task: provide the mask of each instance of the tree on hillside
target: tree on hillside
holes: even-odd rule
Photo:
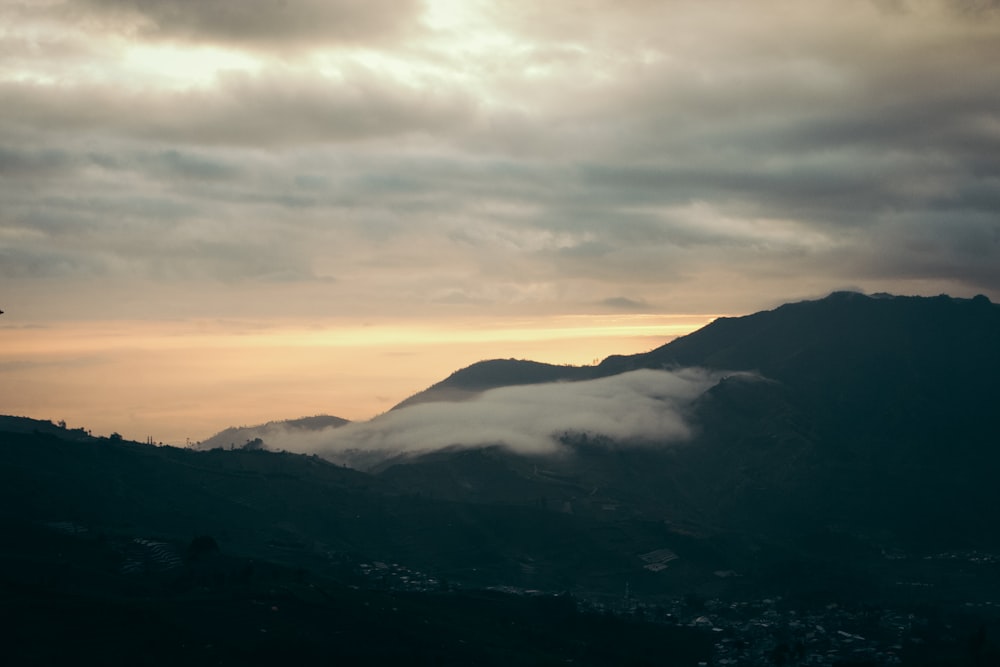
[[[264,441],[258,437],[251,440],[249,438],[241,448],[241,449],[249,451],[263,450],[264,446]]]

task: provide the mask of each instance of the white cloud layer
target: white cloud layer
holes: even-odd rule
[[[306,433],[289,429],[271,432],[265,443],[272,449],[316,454],[333,461],[363,466],[374,464],[397,455],[424,453],[447,448],[474,448],[500,445],[521,454],[549,454],[561,451],[559,437],[568,434],[602,436],[620,444],[634,446],[659,446],[688,440],[692,433],[686,414],[693,400],[716,382],[719,376],[696,368],[676,371],[639,370],[611,377],[588,381],[508,387],[486,391],[470,401],[420,404],[391,411],[366,422],[356,422],[341,427]]]

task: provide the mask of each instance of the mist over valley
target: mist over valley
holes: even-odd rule
[[[320,416],[225,430],[191,448],[157,447],[20,417],[0,418],[7,591],[45,616],[69,614],[61,594],[129,610],[143,597],[191,643],[199,632],[197,605],[234,606],[215,653],[191,653],[175,644],[165,655],[235,656],[264,640],[238,634],[241,609],[255,600],[276,611],[256,622],[290,655],[390,660],[394,654],[295,638],[319,618],[350,614],[353,604],[380,610],[353,631],[377,633],[391,613],[403,614],[389,624],[418,663],[465,653],[456,639],[496,614],[509,614],[514,627],[546,605],[559,610],[545,622],[553,644],[487,632],[468,647],[480,661],[496,646],[540,664],[548,648],[590,664],[612,664],[625,649],[597,638],[635,632],[634,656],[663,651],[681,664],[727,659],[770,665],[777,651],[820,661],[861,654],[875,664],[927,664],[928,655],[959,659],[995,656],[1000,536],[990,529],[1000,503],[994,410],[1000,361],[1000,308],[985,298],[901,297],[842,292],[742,317],[722,319],[645,354],[610,357],[592,366],[554,366],[528,361],[492,360],[463,369],[367,423]],[[156,622],[134,621],[134,637],[154,636]],[[411,634],[419,618],[430,619],[429,635]],[[78,632],[100,638],[102,631],[85,624]],[[21,629],[39,615],[9,620]],[[63,656],[55,646],[38,655]],[[283,609],[301,620],[284,622]]]

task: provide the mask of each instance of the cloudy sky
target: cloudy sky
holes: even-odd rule
[[[741,314],[838,289],[1000,298],[1000,5],[991,0],[700,0],[0,0],[0,309],[0,412],[59,419],[98,431],[175,441],[204,437],[224,427],[323,412],[363,420],[474,360],[502,355],[571,364],[646,349],[722,314]]]

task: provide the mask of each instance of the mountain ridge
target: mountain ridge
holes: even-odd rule
[[[788,315],[798,315],[801,310],[817,310],[831,306],[838,312],[851,305],[867,304],[890,304],[902,306],[899,310],[913,310],[906,307],[916,304],[936,304],[945,308],[950,304],[966,311],[993,312],[994,327],[1000,315],[1000,307],[981,294],[970,298],[906,296],[877,293],[869,296],[859,292],[836,291],[823,298],[786,303],[776,308],[741,316],[721,317],[693,332],[676,338],[648,352],[626,355],[610,355],[595,366],[556,365],[527,360],[503,359],[484,360],[458,370],[439,382],[397,404],[393,409],[424,402],[440,400],[467,400],[488,389],[546,382],[588,380],[643,368],[671,368],[689,366],[701,366],[721,370],[755,371],[767,375],[778,362],[779,346],[796,347],[785,340],[775,340],[769,347],[769,363],[754,363],[741,349],[746,348],[748,341],[743,340],[725,349],[714,349],[712,354],[705,353],[706,348],[718,347],[719,341],[730,337],[734,329],[751,324],[753,329],[751,342],[756,343],[766,338],[767,331]],[[823,326],[836,326],[836,320],[825,322]]]
[[[125,608],[143,638],[159,636],[145,620],[197,614],[208,630],[188,624],[177,651],[197,636],[202,647],[224,626],[226,646],[270,647],[279,656],[302,644],[301,623],[274,624],[292,609],[318,629],[347,616],[377,619],[373,638],[384,628],[420,628],[433,612],[436,645],[455,621],[444,621],[439,610],[458,608],[462,638],[449,641],[454,656],[471,646],[509,646],[512,633],[496,631],[497,605],[530,610],[537,595],[543,608],[568,614],[577,599],[608,618],[656,618],[649,637],[673,627],[675,644],[643,647],[643,659],[663,660],[700,635],[715,644],[689,654],[683,664],[702,664],[731,653],[736,644],[769,647],[747,664],[775,664],[792,639],[820,665],[869,656],[865,664],[905,664],[984,664],[985,632],[1000,632],[1000,616],[993,605],[1000,587],[1000,484],[1000,454],[995,409],[1000,403],[1000,309],[988,300],[836,295],[717,322],[653,350],[574,370],[506,359],[449,375],[467,393],[537,379],[529,398],[563,395],[550,405],[573,407],[567,373],[589,380],[637,370],[645,379],[693,364],[715,369],[694,396],[651,405],[680,412],[692,427],[688,440],[615,438],[570,427],[557,431],[553,450],[520,452],[500,442],[397,456],[364,473],[318,457],[245,448],[197,451],[88,436],[42,421],[0,417],[0,583],[16,597],[4,625],[36,638],[41,619],[66,618],[59,636],[79,638],[79,609]],[[473,609],[451,595],[485,587],[511,592],[514,598],[478,598]],[[412,405],[416,425],[470,405]],[[586,631],[567,637],[558,654],[587,643]],[[37,655],[37,647],[22,645],[14,655]],[[616,648],[602,664],[622,664]],[[613,395],[624,383],[598,383]],[[301,424],[323,429],[324,417]]]
[[[928,539],[924,523],[934,523],[942,543],[950,539],[989,543],[992,538],[975,530],[979,517],[963,508],[1000,506],[995,480],[1000,464],[992,415],[1000,400],[996,379],[1000,374],[1000,308],[984,297],[872,297],[855,293],[835,293],[824,299],[798,302],[743,317],[724,318],[644,354],[610,358],[595,368],[581,368],[596,375],[614,375],[637,369],[700,366],[731,372],[691,407],[697,433],[692,443],[647,449],[620,442],[596,448],[577,437],[565,441],[576,459],[546,459],[544,465],[579,472],[575,487],[551,486],[551,493],[561,502],[588,508],[587,493],[599,488],[603,506],[630,505],[645,515],[669,521],[696,521],[730,530],[750,525],[756,533],[787,540],[808,525],[853,525],[873,539],[880,532],[910,543]],[[382,473],[407,488],[424,490],[450,482],[452,498],[478,498],[461,490],[468,481],[448,456],[398,462]],[[518,470],[535,484],[539,480],[508,455],[497,459],[503,470]],[[490,477],[481,467],[463,474]]]
[[[258,448],[267,448],[269,439],[273,439],[276,435],[289,430],[294,431],[318,431],[328,428],[336,428],[350,423],[350,421],[336,416],[322,414],[285,420],[276,420],[252,426],[229,427],[194,445],[194,449],[239,448],[247,447]]]

